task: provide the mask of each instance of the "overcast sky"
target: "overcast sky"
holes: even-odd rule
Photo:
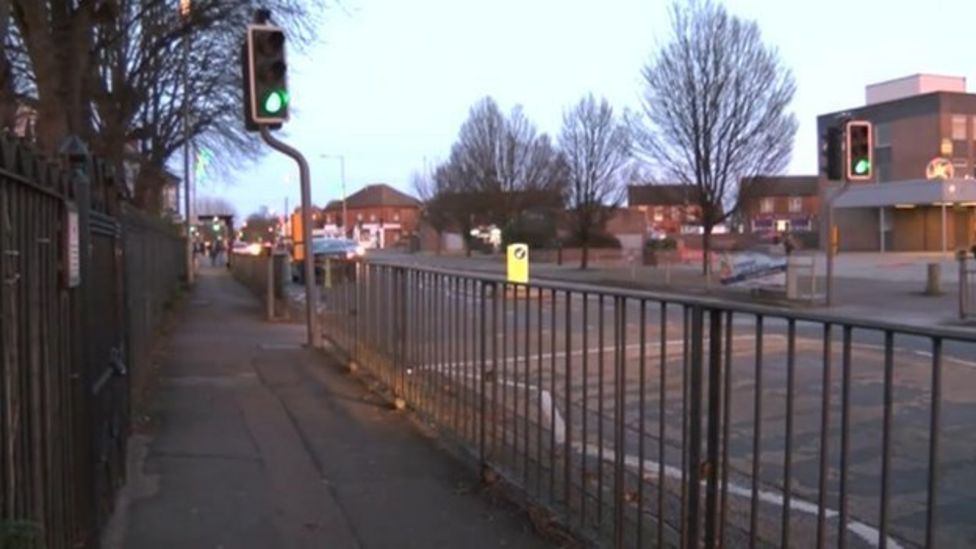
[[[344,8],[327,11],[316,42],[302,56],[292,52],[289,63],[293,118],[278,135],[303,151],[311,164],[313,202],[320,204],[340,196],[338,160],[319,158],[320,154],[345,154],[348,193],[374,182],[384,182],[409,192],[410,172],[446,157],[471,104],[491,94],[506,111],[518,102],[541,131],[558,135],[563,110],[588,92],[607,97],[616,108],[637,107],[641,86],[640,69],[669,32],[666,0],[342,0]],[[975,0],[726,0],[730,12],[759,23],[766,43],[779,49],[784,64],[793,70],[798,88],[792,107],[800,122],[789,174],[816,173],[815,116],[864,104],[864,85],[920,72],[964,76],[976,87],[976,55],[971,36],[976,10]],[[297,170],[292,162],[272,152],[257,163],[227,177],[210,176],[198,182],[198,195],[226,195],[244,217],[264,205],[281,213],[286,196],[292,208],[298,201]]]

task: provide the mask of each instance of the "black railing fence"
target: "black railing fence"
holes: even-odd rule
[[[80,141],[66,142],[62,165],[46,162],[18,141],[0,137],[0,393],[0,545],[22,547],[96,547],[99,528],[109,517],[116,491],[123,480],[130,409],[130,369],[140,364],[159,319],[160,305],[170,297],[182,274],[178,252],[184,241],[166,227],[151,223],[135,212],[123,210],[116,181],[102,163],[89,157]]]
[[[976,386],[976,339],[958,331],[910,328],[883,321],[863,322],[721,301],[566,284],[516,285],[488,276],[386,264],[339,264],[325,295],[324,334],[488,469],[503,476],[584,538],[612,547],[681,546],[947,547],[976,542],[976,476],[973,390]]]

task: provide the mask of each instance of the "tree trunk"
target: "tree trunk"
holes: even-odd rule
[[[435,231],[437,236],[436,255],[438,256],[442,255],[443,239],[444,235],[443,231]]]
[[[707,277],[710,273],[711,238],[711,235],[713,227],[709,225],[703,225],[703,234],[702,243],[703,257],[702,274]]]
[[[581,258],[580,269],[584,270],[588,268],[589,243],[588,239],[584,239],[581,243]]]

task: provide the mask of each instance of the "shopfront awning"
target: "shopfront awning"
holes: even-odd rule
[[[976,206],[976,179],[946,179],[944,180],[915,180],[869,184],[852,184],[834,202],[834,208],[876,208],[881,207],[941,205],[945,203],[955,204],[966,203]]]

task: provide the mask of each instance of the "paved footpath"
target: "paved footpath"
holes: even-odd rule
[[[263,323],[258,302],[221,269],[205,269],[163,350],[159,378],[149,410],[149,433],[134,436],[130,448],[129,482],[103,540],[106,548],[170,549],[175,548],[435,548],[542,547],[549,546],[534,533],[526,514],[481,491],[474,475],[403,418],[321,355],[302,349],[303,326]]]

